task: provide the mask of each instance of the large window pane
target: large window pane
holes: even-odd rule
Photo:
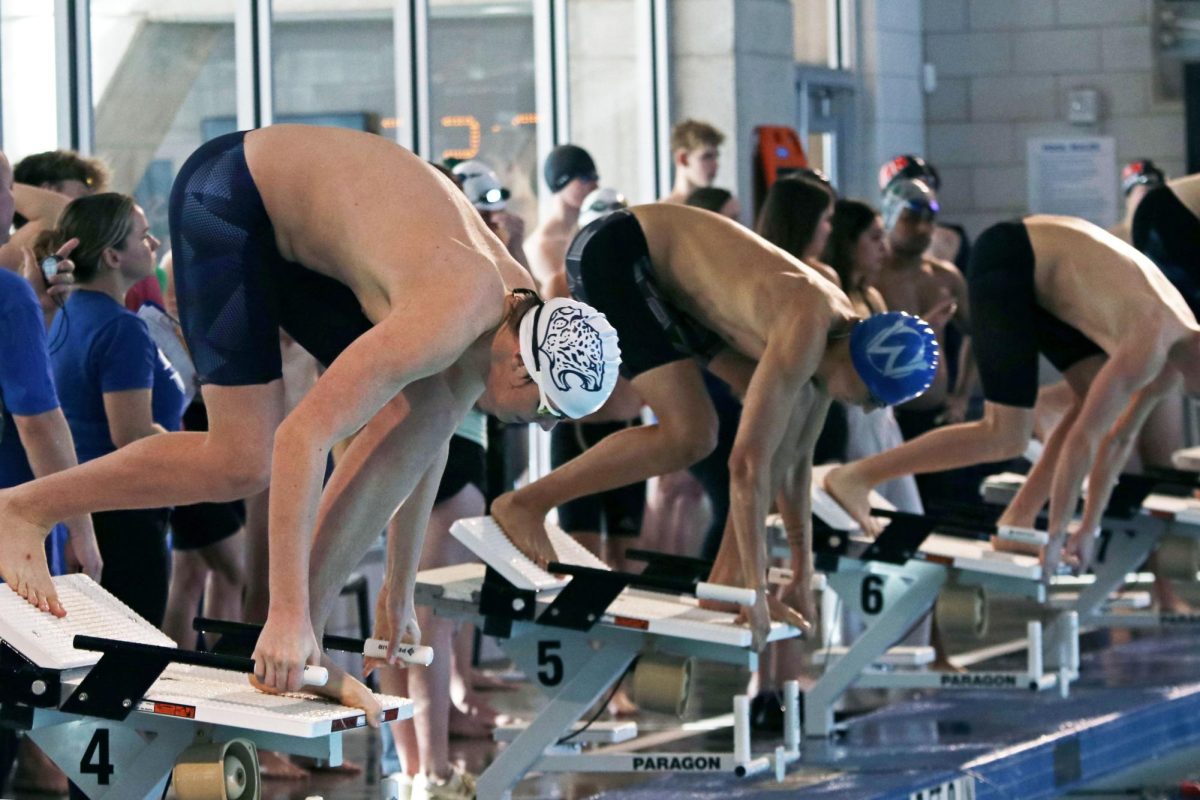
[[[0,46],[3,101],[3,149],[14,164],[26,155],[53,149],[57,143],[56,71],[54,16],[54,3],[44,0],[0,0]]]
[[[381,133],[395,126],[395,81],[393,27],[395,0],[272,0],[272,63],[275,123],[297,122],[336,126]]]
[[[793,0],[794,14],[794,36],[795,58],[797,62],[835,68],[839,67],[836,28],[837,5],[842,0]]]
[[[529,228],[535,223],[540,171],[537,166],[532,2],[475,2],[431,0],[429,26],[431,157],[436,160],[478,158],[492,166],[512,193],[508,209],[524,218]]]
[[[113,168],[113,190],[132,193],[148,215],[152,231],[166,243],[168,239],[167,208],[171,183],[185,160],[201,143],[235,127],[236,91],[234,56],[234,0],[175,0],[169,4],[151,0],[91,0],[91,40],[96,152]]]
[[[643,168],[639,160],[639,144],[651,148],[653,142],[643,142],[639,100],[644,91],[638,72],[638,37],[633,25],[646,0],[572,0],[567,7],[570,141],[587,149],[597,164],[601,185],[618,189],[635,202],[649,202],[658,198],[641,196],[641,176]]]

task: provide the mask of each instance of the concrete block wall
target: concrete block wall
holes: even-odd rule
[[[975,235],[992,222],[1026,213],[1026,139],[1036,136],[1113,135],[1119,165],[1138,157],[1151,157],[1171,175],[1183,174],[1186,147],[1182,104],[1154,100],[1151,30],[1151,0],[922,0],[924,60],[936,67],[937,89],[925,97],[925,154],[938,166],[943,178],[942,202],[947,218],[963,223]],[[1098,89],[1101,104],[1100,121],[1097,125],[1075,126],[1066,120],[1068,92],[1081,88]]]
[[[921,74],[923,65],[922,12],[921,0],[864,0],[856,4],[855,61],[860,80],[860,90],[857,94],[857,111],[858,129],[852,141],[842,144],[852,149],[848,170],[842,177],[840,189],[847,195],[861,197],[875,203],[878,194],[876,179],[878,167],[895,154],[907,152],[923,152],[926,148],[925,116]]]
[[[636,18],[635,0],[577,0],[567,5],[570,141],[586,148],[596,161],[602,184],[622,191],[634,202],[650,202],[658,198],[640,195],[639,133],[642,123],[639,99],[643,91],[639,85],[638,39],[631,30],[630,20]]]
[[[796,125],[792,0],[676,0],[671,5],[671,46],[672,123],[690,117],[710,122],[726,134],[716,184],[734,191],[743,201],[743,221],[748,223],[752,183],[751,170],[754,126],[769,124]]]

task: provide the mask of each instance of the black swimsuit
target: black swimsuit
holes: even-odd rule
[[[630,378],[668,363],[694,357],[707,361],[726,345],[719,336],[670,303],[656,281],[645,236],[636,217],[626,210],[619,210],[595,221],[580,231],[571,244],[565,261],[571,295],[603,312],[617,331],[620,341],[626,343],[622,349],[622,374]]]
[[[184,335],[201,382],[225,386],[263,384],[281,377],[280,328],[327,367],[348,345],[372,327],[353,292],[343,284],[284,258],[277,249],[275,231],[246,162],[243,143],[245,132],[233,132],[208,141],[188,158],[173,184],[169,212],[177,296]]]
[[[1079,331],[1046,310],[1037,303],[1034,280],[1035,256],[1025,224],[1020,221],[1001,222],[987,229],[973,245],[967,279],[973,326],[973,345],[986,400],[1015,407],[1034,408],[1038,389],[1038,353],[1044,354],[1060,372],[1090,356],[1103,354],[1103,350]]]

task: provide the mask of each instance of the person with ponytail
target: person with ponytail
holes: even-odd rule
[[[158,240],[151,234],[145,214],[127,194],[103,193],[76,199],[65,208],[56,227],[40,234],[34,247],[40,260],[73,238],[80,242],[72,254],[76,288],[56,314],[48,335],[54,378],[80,463],[91,461],[141,438],[179,428],[184,402],[184,383],[154,343],[145,322],[123,306],[128,289],[154,272]],[[168,590],[169,557],[166,539],[168,508],[108,511],[92,514],[104,566],[101,584],[152,624],[162,625]]]
[[[873,285],[886,257],[885,233],[880,213],[866,203],[856,200],[842,199],[835,202],[830,231],[822,259],[837,272],[842,288],[858,313],[864,317],[889,310],[882,295]],[[867,410],[843,403],[847,427],[845,461],[856,460],[901,445],[903,439],[891,408]],[[911,476],[902,476],[878,487],[882,494],[900,510],[920,514],[923,510],[915,479]]]

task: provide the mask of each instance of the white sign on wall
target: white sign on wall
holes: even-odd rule
[[[1028,207],[1031,213],[1059,214],[1082,217],[1102,227],[1110,227],[1118,221],[1120,213],[1118,204],[1115,142],[1112,137],[1085,137],[1063,138],[1035,137],[1027,140]]]

